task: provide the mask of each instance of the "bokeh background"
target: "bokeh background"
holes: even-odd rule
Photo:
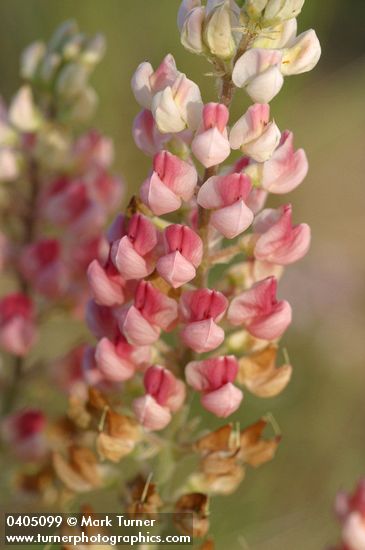
[[[256,471],[251,471],[235,496],[214,499],[211,507],[213,530],[217,537],[218,548],[261,550],[321,550],[339,534],[330,508],[338,488],[352,486],[357,478],[365,474],[365,350],[364,327],[365,285],[364,215],[365,197],[365,45],[364,34],[365,2],[361,0],[307,0],[299,21],[299,30],[315,27],[324,46],[320,65],[311,74],[286,79],[283,91],[271,105],[278,126],[294,130],[297,145],[305,148],[310,161],[310,173],[304,184],[290,196],[297,221],[307,221],[313,228],[313,243],[310,254],[298,266],[288,269],[281,285],[281,292],[294,306],[294,323],[285,340],[294,368],[294,379],[284,394],[275,399],[261,400],[247,396],[241,415],[241,424],[247,424],[268,411],[272,412],[283,433],[283,442],[275,460]],[[214,84],[205,74],[209,69],[203,60],[186,52],[180,45],[175,20],[180,0],[10,0],[0,0],[0,92],[7,101],[18,87],[18,59],[23,48],[36,38],[48,39],[55,27],[68,18],[75,19],[86,33],[104,32],[108,45],[107,54],[93,79],[101,101],[94,124],[115,139],[117,170],[125,177],[130,195],[144,179],[149,162],[134,145],[131,136],[131,123],[138,110],[128,84],[136,65],[147,58],[156,66],[167,52],[174,54],[179,68],[200,84],[205,100],[215,100]],[[234,100],[232,120],[246,109],[247,99],[240,92]],[[52,347],[52,353],[63,352],[61,336]]]

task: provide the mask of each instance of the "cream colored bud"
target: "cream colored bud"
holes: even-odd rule
[[[51,38],[48,44],[49,50],[53,51],[57,50],[57,51],[61,50],[64,46],[67,40],[68,40],[78,33],[78,28],[76,22],[72,20],[65,22],[58,27]]]
[[[66,65],[61,71],[58,77],[56,86],[57,92],[67,98],[71,98],[81,93],[85,88],[88,76],[88,72],[85,67],[75,62]]]
[[[267,4],[268,0],[246,0],[245,10],[249,18],[253,19],[254,20],[260,19]]]
[[[304,0],[269,0],[267,6],[265,10],[265,20],[269,22],[278,19],[282,21],[293,18],[298,16],[304,4]]]
[[[62,53],[63,58],[68,60],[75,59],[80,53],[83,41],[84,40],[83,35],[79,34],[77,34],[72,37],[65,43],[63,48]]]
[[[94,89],[90,87],[88,87],[82,91],[82,92],[72,104],[72,109],[69,114],[69,118],[73,121],[79,123],[86,121],[92,117],[96,109],[98,102],[98,97]]]
[[[37,158],[48,168],[53,170],[57,170],[67,165],[67,163],[71,157],[71,145],[70,138],[67,132],[64,132],[57,128],[49,125],[44,131],[39,133],[35,153]]]
[[[205,16],[205,7],[197,7],[192,10],[187,16],[181,31],[181,42],[184,47],[189,51],[193,53],[200,54],[204,53],[205,49],[203,41],[203,28]]]
[[[228,59],[232,58],[236,50],[236,45],[232,28],[232,23],[235,17],[235,12],[231,9],[229,0],[225,0],[222,3],[217,5],[211,12],[206,22],[204,36],[204,40],[211,53],[215,56],[224,59]]]
[[[38,68],[41,61],[44,57],[46,49],[45,44],[41,42],[35,42],[27,47],[24,51],[21,56],[20,69],[20,73],[23,79],[32,79],[34,76]]]
[[[80,59],[85,65],[93,67],[102,59],[105,53],[106,48],[106,44],[104,36],[99,34],[87,41],[86,45],[83,50]]]
[[[50,82],[53,78],[61,62],[61,56],[57,53],[49,53],[44,58],[40,68],[39,74],[41,79],[46,82]]]
[[[298,16],[302,8],[305,0],[246,0],[245,11],[248,17],[252,20],[256,21],[260,20],[260,25],[267,27],[275,25]]]
[[[31,90],[29,86],[22,86],[12,101],[9,110],[9,120],[16,129],[25,132],[32,132],[38,129],[41,122],[41,118],[34,104]]]

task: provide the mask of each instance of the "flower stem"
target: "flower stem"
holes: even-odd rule
[[[203,258],[198,270],[195,282],[198,287],[206,287],[208,283],[210,262],[209,253],[209,229],[210,211],[198,206],[198,225],[199,233],[203,243]],[[226,73],[221,78],[221,89],[219,98],[219,102],[225,105],[229,111],[233,99],[235,88],[232,78],[232,69],[227,69]],[[238,59],[248,48],[256,33],[255,29],[248,29],[246,34],[243,37],[237,49],[237,51],[232,63],[232,68]],[[217,164],[205,170],[200,186],[204,184],[209,178],[216,175],[221,165]]]
[[[36,207],[39,191],[40,182],[38,164],[33,158],[29,158],[28,163],[28,178],[30,190],[27,207],[22,219],[22,226],[21,247],[25,246],[33,241],[36,231],[37,222],[36,217]],[[2,410],[3,415],[9,414],[13,409],[17,399],[24,372],[25,364],[24,358],[16,355],[13,359],[12,373],[9,387],[5,395]],[[30,288],[28,282],[23,276],[19,269],[15,271],[19,288],[25,295],[30,296]]]

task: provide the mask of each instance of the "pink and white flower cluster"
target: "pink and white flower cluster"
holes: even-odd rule
[[[96,130],[87,128],[81,133],[73,124],[86,123],[92,114],[95,94],[88,81],[91,73],[103,54],[104,42],[101,36],[85,37],[71,21],[58,29],[48,45],[36,42],[23,53],[21,71],[25,83],[12,100],[8,109],[0,102],[0,181],[2,185],[2,226],[0,234],[0,270],[12,281],[13,289],[0,297],[0,350],[4,353],[4,398],[2,402],[4,421],[1,425],[1,439],[20,459],[41,461],[47,450],[44,414],[32,407],[13,412],[26,383],[25,372],[33,374],[33,367],[43,368],[42,374],[49,375],[65,390],[76,389],[85,395],[86,387],[81,370],[82,354],[79,347],[70,352],[68,366],[62,365],[63,372],[51,372],[42,354],[50,352],[46,339],[42,340],[42,330],[56,310],[68,322],[83,319],[85,304],[88,298],[87,267],[95,257],[105,262],[108,245],[103,233],[107,219],[123,195],[123,183],[112,173],[113,147],[111,140]],[[117,349],[130,348],[129,344],[119,341]],[[75,323],[75,333],[80,339],[81,329]],[[34,346],[40,341],[40,345],[33,355]]]
[[[107,245],[102,231],[109,213],[113,211],[115,203],[121,199],[122,185],[120,180],[110,173],[109,167],[112,157],[106,158],[102,151],[109,144],[109,140],[94,130],[78,138],[73,146],[74,175],[64,175],[48,178],[39,173],[40,183],[40,190],[33,205],[29,205],[25,223],[29,232],[28,224],[37,225],[37,230],[28,235],[25,243],[18,243],[8,238],[4,249],[4,269],[15,269],[23,283],[21,291],[4,296],[0,301],[0,347],[13,355],[26,356],[37,339],[37,308],[58,303],[63,304],[80,318],[87,295],[85,271],[92,258],[104,258]],[[32,148],[36,146],[37,136],[34,136]]]
[[[296,19],[284,19],[262,29],[257,25],[246,41],[242,55],[234,56],[239,50],[234,24],[238,24],[240,9],[234,1],[212,1],[203,6],[200,0],[184,0],[178,15],[183,44],[191,50],[231,63],[230,93],[223,88],[220,101],[204,103],[198,86],[178,70],[172,55],[168,54],[156,70],[146,61],[138,67],[132,79],[132,90],[143,111],[135,118],[133,133],[137,146],[153,158],[152,167],[126,214],[117,218],[108,233],[109,249],[103,261],[95,260],[89,265],[88,273],[93,299],[89,304],[87,314],[89,326],[99,341],[94,350],[87,352],[86,367],[90,372],[98,371],[97,383],[124,382],[143,373],[144,394],[133,401],[133,409],[139,421],[149,430],[161,430],[184,402],[188,386],[200,394],[202,406],[219,417],[226,417],[238,409],[244,395],[235,385],[241,354],[231,355],[225,337],[246,331],[259,347],[279,340],[291,323],[292,313],[290,303],[277,297],[278,275],[284,266],[300,260],[308,251],[311,231],[306,223],[294,224],[290,202],[276,208],[264,208],[268,194],[287,194],[303,182],[308,170],[307,157],[302,149],[295,150],[292,132],[280,130],[271,115],[269,102],[281,88],[284,76],[309,71],[319,59],[320,46],[313,30],[296,38]],[[250,272],[266,276],[243,277],[233,290],[223,283],[215,290],[208,282],[209,269],[219,262],[219,254],[227,254],[229,260],[244,253],[247,259],[239,264],[243,274],[248,266],[258,266]],[[244,88],[254,102],[237,121],[229,121],[229,102],[234,86]],[[242,151],[242,159],[232,166],[219,167],[229,157],[232,149]],[[254,17],[246,5],[241,14],[243,18]],[[275,37],[268,48],[268,35]],[[224,238],[233,242],[226,248]]]

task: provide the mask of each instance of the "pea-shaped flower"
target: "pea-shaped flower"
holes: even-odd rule
[[[172,287],[177,288],[190,281],[196,277],[196,269],[201,263],[203,252],[203,243],[199,236],[190,228],[184,225],[173,224],[166,228],[163,234],[165,254],[158,259],[156,266],[158,272]]]
[[[203,407],[217,416],[225,418],[238,409],[243,397],[242,391],[236,388],[233,384],[238,372],[238,362],[234,356],[224,356],[198,361],[191,362],[186,366],[185,373],[187,383],[196,390],[202,393],[201,400]]]

